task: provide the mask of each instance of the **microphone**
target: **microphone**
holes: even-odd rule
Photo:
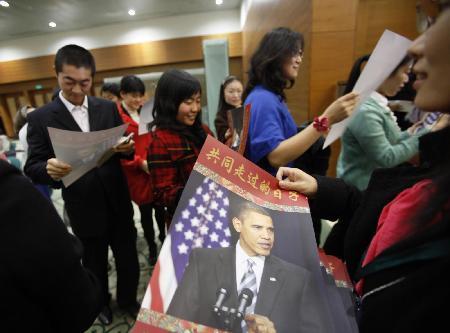
[[[226,289],[222,287],[221,287],[217,290],[216,295],[217,293],[217,299],[213,307],[214,312],[220,315],[220,309],[222,306],[222,304],[228,295],[228,293]]]
[[[252,304],[253,299],[254,295],[252,291],[248,288],[244,288],[241,292],[239,296],[239,305],[237,311],[237,317],[241,319],[244,317],[246,308]]]

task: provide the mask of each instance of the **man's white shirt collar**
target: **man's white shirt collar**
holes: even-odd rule
[[[79,106],[75,105],[70,102],[63,96],[62,91],[59,92],[59,97],[67,109],[71,114],[75,121],[83,132],[89,132],[90,130],[89,120],[88,107],[88,99],[86,95],[84,98],[83,105]]]
[[[78,107],[77,106],[68,101],[63,95],[61,90],[59,93],[59,97],[68,110],[72,113],[74,108]],[[80,106],[87,111],[88,109],[88,99],[86,95],[83,102],[84,103]]]
[[[265,262],[265,256],[258,255],[256,256],[249,256],[242,248],[239,239],[236,245],[236,284],[238,290],[243,276],[248,269],[247,259],[252,259],[255,264],[253,267],[256,276],[257,284],[257,288],[258,292],[261,280]]]

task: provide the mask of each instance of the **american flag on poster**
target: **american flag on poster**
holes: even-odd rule
[[[202,184],[196,188],[194,195],[190,198],[186,206],[182,208],[176,219],[172,220],[171,227],[163,245],[151,278],[150,285],[142,303],[142,307],[161,312],[166,311],[185,270],[192,248],[203,247],[214,248],[230,246],[231,235],[227,218],[229,202],[227,191],[209,178],[205,178]]]

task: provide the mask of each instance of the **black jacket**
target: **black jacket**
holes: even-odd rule
[[[28,117],[28,132],[27,139],[29,146],[29,153],[24,172],[36,183],[47,184],[57,188],[62,186],[62,194],[74,233],[80,237],[98,236],[106,232],[108,221],[108,213],[112,213],[121,221],[133,225],[133,212],[127,184],[120,163],[119,156],[115,155],[99,168],[94,168],[67,188],[63,187],[62,182],[54,182],[46,172],[46,164],[48,159],[55,157],[52,147],[47,128],[48,127],[74,131],[81,131],[75,120],[59,98],[31,113]],[[88,96],[88,109],[90,130],[95,131],[107,129],[121,125],[122,121],[115,104],[109,101]]]
[[[29,180],[21,175],[20,171],[7,163],[0,160],[0,311],[2,332],[83,332],[91,325],[100,311],[100,291],[96,278],[81,265],[81,244],[76,238],[68,233],[65,226],[51,203],[35,188]]]
[[[438,132],[428,134],[420,138],[420,158],[421,162],[419,166],[401,166],[389,169],[378,169],[374,171],[366,191],[362,192],[340,180],[323,177],[318,177],[318,191],[315,199],[310,201],[311,210],[321,217],[334,220],[339,218],[346,227],[344,246],[344,256],[350,275],[354,278],[359,268],[364,254],[375,234],[379,217],[383,208],[401,192],[424,179],[432,179],[437,182],[450,180],[450,127]],[[439,259],[416,261],[380,271],[365,278],[363,294],[371,293],[362,302],[360,332],[422,332],[431,330],[431,324],[442,323],[441,327],[447,326],[446,320],[447,298],[450,293],[450,286],[447,281],[450,271],[450,261],[448,256]],[[419,245],[450,237],[448,206],[438,222],[429,229],[400,242],[382,252],[375,260],[394,254],[399,254],[408,249],[414,249]],[[439,195],[447,205],[450,199],[450,191],[443,190]],[[382,290],[376,290],[401,278],[402,281]],[[416,223],[421,221],[405,221],[405,223]]]

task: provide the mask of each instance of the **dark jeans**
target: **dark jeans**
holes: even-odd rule
[[[159,206],[155,206],[150,204],[139,205],[139,209],[141,214],[141,224],[144,232],[144,236],[148,244],[149,248],[150,257],[157,257],[157,249],[155,241],[155,233],[153,221],[153,208],[155,211],[155,216],[156,220],[159,230],[159,239],[162,243],[165,238],[165,223],[164,219],[165,215],[165,211],[164,207]]]
[[[114,256],[117,273],[117,302],[121,308],[136,304],[137,294],[137,288],[139,280],[139,266],[136,248],[136,230],[132,222],[120,221],[112,221],[108,226],[107,234],[94,237],[84,237],[80,238],[84,248],[83,258],[82,256],[83,265],[94,273],[99,280],[102,288],[102,293],[105,305],[109,303],[110,298],[108,282],[108,246],[110,246]]]

